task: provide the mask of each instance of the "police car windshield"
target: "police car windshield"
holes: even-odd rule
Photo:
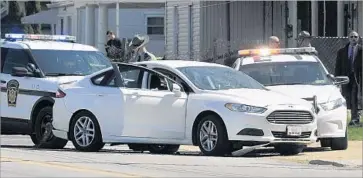
[[[258,63],[242,65],[239,70],[245,73],[264,85],[266,86],[283,85],[329,85],[333,83],[327,76],[327,74],[320,63],[316,62],[268,62],[266,63]]]
[[[42,50],[35,49],[31,51],[34,59],[46,76],[63,76],[80,75],[82,76],[91,74],[98,71],[106,68],[111,67],[111,64],[107,57],[104,56],[101,52],[97,51],[90,51],[68,50]]]
[[[191,67],[182,67],[176,68],[180,71],[198,88],[204,90],[223,90],[243,88],[254,89],[263,89],[265,90],[264,86],[245,74],[228,67],[208,66],[193,66]]]

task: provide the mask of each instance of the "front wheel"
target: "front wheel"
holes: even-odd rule
[[[210,115],[205,117],[199,122],[197,132],[197,142],[202,153],[207,156],[224,156],[225,154],[229,154],[230,151],[231,153],[230,144],[228,138],[227,132],[223,124],[223,123],[217,116],[213,115]]]
[[[104,147],[105,143],[103,143],[99,124],[98,123],[96,118],[91,113],[84,111],[82,111],[76,115],[72,120],[70,130],[70,140],[71,138],[73,144],[77,150],[81,151],[92,152],[96,152],[100,150]]]
[[[47,106],[41,109],[36,117],[34,131],[35,129],[35,134],[30,135],[32,141],[35,145],[35,146],[39,148],[56,149],[60,149],[65,147],[68,141],[54,136],[52,132],[52,130],[47,130],[48,128],[52,128],[48,125],[51,124],[52,120],[52,108],[51,106]]]
[[[281,154],[279,155],[296,155],[302,152],[305,147],[306,147],[305,145],[289,144],[278,144],[280,145],[275,145],[274,147],[277,152]]]

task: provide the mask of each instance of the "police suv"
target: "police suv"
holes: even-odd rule
[[[329,147],[333,150],[346,150],[348,145],[347,134],[347,111],[346,102],[341,94],[340,89],[341,85],[349,83],[349,78],[345,76],[334,76],[330,74],[317,56],[316,48],[310,47],[304,48],[259,49],[239,50],[239,57],[232,66],[235,69],[245,73],[264,85],[271,90],[295,97],[302,98],[310,101],[316,106],[318,129],[318,139],[323,147]],[[300,133],[302,138],[303,133]]]
[[[76,38],[74,36],[56,35],[11,34],[5,34],[5,38],[1,42],[1,66],[0,83],[1,91],[0,102],[1,106],[0,110],[2,134],[13,134],[30,135],[32,141],[37,147],[46,148],[63,148],[67,143],[67,141],[53,136],[49,127],[52,120],[52,107],[55,99],[62,94],[57,92],[58,84],[70,82],[83,78],[83,76],[88,75],[111,66],[109,59],[102,53],[95,48],[91,46],[75,43]]]

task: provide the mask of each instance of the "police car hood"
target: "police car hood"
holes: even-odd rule
[[[61,84],[71,82],[75,82],[80,80],[84,78],[84,76],[58,76],[56,77],[48,77],[48,80],[55,82],[59,84]]]
[[[317,97],[317,102],[319,103],[323,103],[329,100],[330,99],[336,99],[336,97],[340,96],[340,89],[333,85],[281,85],[277,86],[266,86],[266,88],[276,92],[282,93],[289,96],[294,97],[306,99],[304,98],[312,98],[315,94]]]

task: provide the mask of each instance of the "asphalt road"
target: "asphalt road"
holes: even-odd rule
[[[322,166],[280,161],[272,158],[273,153],[264,155],[256,153],[243,157],[211,157],[201,156],[196,153],[185,151],[181,147],[179,155],[155,155],[147,153],[140,153],[129,151],[127,146],[106,146],[101,152],[93,153],[84,153],[75,151],[70,141],[65,149],[59,150],[40,150],[34,148],[28,136],[1,136],[1,173],[0,177],[103,177],[204,177],[220,177],[224,176],[229,177],[302,177],[362,177],[362,168],[335,167],[330,165]]]

